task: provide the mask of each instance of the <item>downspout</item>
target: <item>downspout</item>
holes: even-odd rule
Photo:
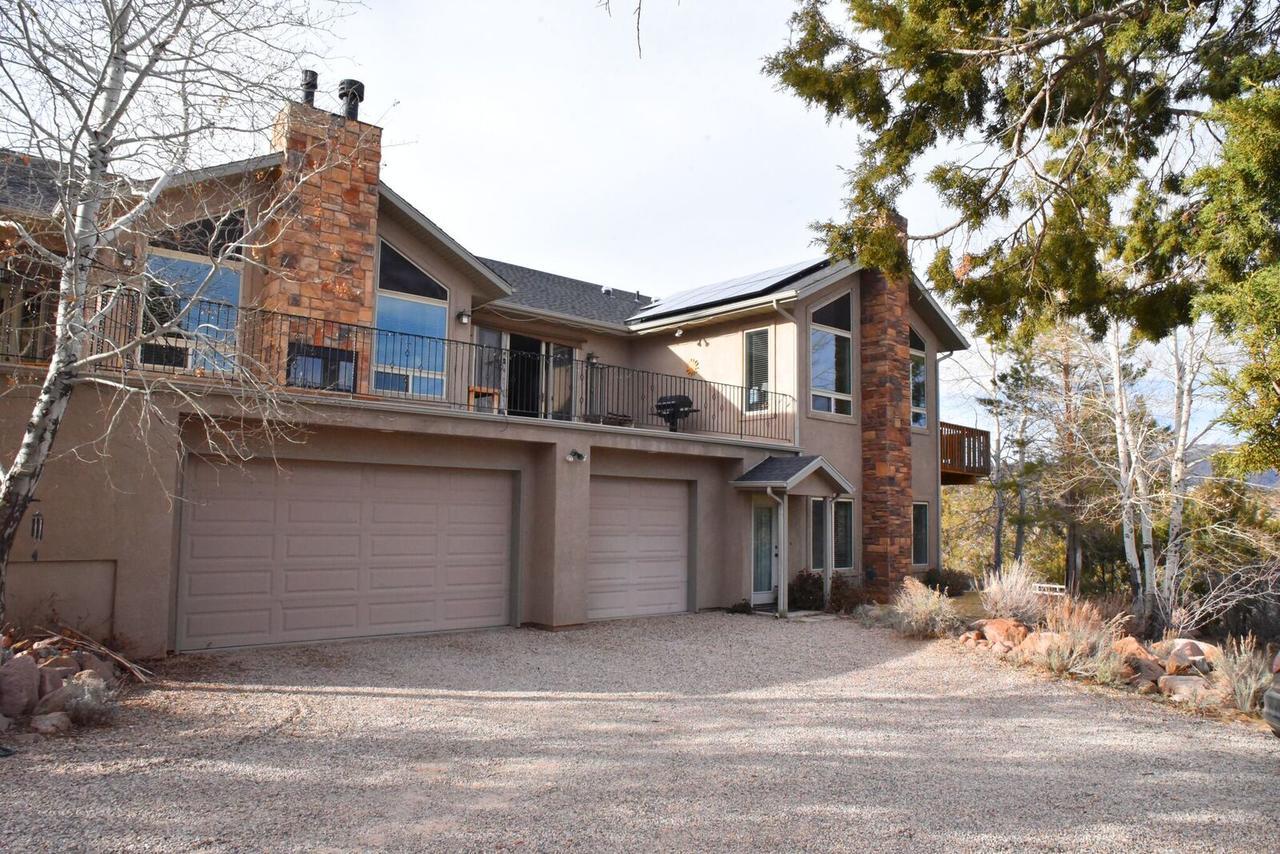
[[[937,450],[936,489],[936,511],[934,515],[933,526],[935,530],[936,544],[934,556],[938,573],[943,571],[941,553],[942,549],[941,532],[942,499],[941,488],[942,451],[940,429],[940,398],[941,378],[940,367],[941,363],[954,357],[954,351],[950,351],[935,359],[935,389],[934,424],[933,433]]]
[[[775,486],[766,487],[766,494],[778,504],[778,512],[775,517],[775,527],[777,531],[775,538],[776,560],[775,564],[778,577],[778,590],[776,604],[776,616],[785,618],[788,612],[787,587],[789,579],[786,557],[787,509],[786,496],[780,497],[774,493]]]

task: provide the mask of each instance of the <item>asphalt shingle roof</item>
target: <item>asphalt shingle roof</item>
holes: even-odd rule
[[[774,483],[785,482],[819,458],[815,455],[803,455],[801,456],[770,456],[739,477],[735,479],[734,483]]]
[[[652,302],[652,298],[631,291],[613,290],[601,285],[482,257],[480,261],[494,271],[512,287],[514,293],[492,304],[498,306],[522,307],[576,317],[591,321],[622,325],[634,314]]]
[[[59,166],[54,162],[8,150],[0,149],[0,208],[26,213],[51,215],[59,199]]]

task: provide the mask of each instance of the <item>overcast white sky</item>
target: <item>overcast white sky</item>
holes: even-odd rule
[[[616,0],[612,18],[590,0],[371,0],[344,24],[334,60],[322,74],[321,89],[332,94],[340,77],[357,76],[368,87],[362,117],[385,127],[385,176],[389,183],[470,249],[484,255],[656,296],[816,256],[810,222],[839,214],[843,179],[840,165],[853,163],[855,134],[851,127],[831,126],[760,73],[763,58],[786,43],[793,0],[647,0],[643,20],[643,57],[637,56],[630,0]],[[926,194],[903,205],[907,217],[931,221],[935,216]]]

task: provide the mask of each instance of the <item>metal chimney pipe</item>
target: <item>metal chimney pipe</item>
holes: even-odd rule
[[[309,106],[314,106],[314,100],[318,85],[318,75],[316,71],[312,70],[303,70],[301,88],[302,103]]]
[[[345,106],[344,113],[345,117],[353,120],[358,119],[359,105],[364,99],[364,84],[357,80],[345,79],[339,82],[338,96]]]

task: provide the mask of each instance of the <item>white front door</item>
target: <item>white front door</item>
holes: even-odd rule
[[[752,604],[767,604],[775,602],[777,597],[777,561],[778,553],[776,533],[776,504],[770,499],[768,503],[758,502],[752,506]]]

